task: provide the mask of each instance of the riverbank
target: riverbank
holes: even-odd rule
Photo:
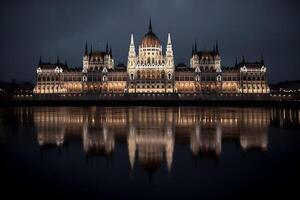
[[[293,96],[264,94],[187,94],[151,94],[146,94],[71,94],[43,95],[20,96],[1,97],[0,102],[0,106],[89,106],[93,105],[100,106],[177,106],[273,106],[296,107],[300,107],[300,101]]]

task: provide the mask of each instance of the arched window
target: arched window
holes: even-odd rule
[[[161,78],[165,78],[165,71],[161,71]]]
[[[150,78],[150,71],[147,71],[147,78]]]
[[[168,73],[168,80],[171,80],[171,73]]]
[[[200,78],[198,74],[196,77],[196,81],[200,81]]]
[[[130,79],[133,80],[134,78],[134,74],[132,72],[130,75]]]
[[[140,76],[140,71],[138,69],[137,73],[137,77],[139,80]]]

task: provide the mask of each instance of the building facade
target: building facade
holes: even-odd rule
[[[270,91],[267,83],[266,70],[263,59],[258,62],[249,63],[243,58],[242,62],[236,64],[232,67],[222,67],[218,44],[214,46],[213,50],[208,50],[198,51],[197,44],[193,45],[192,55],[190,59],[189,67],[182,64],[175,66],[174,61],[174,56],[170,32],[167,36],[167,43],[165,53],[159,39],[153,31],[151,22],[150,20],[148,31],[144,36],[141,41],[136,52],[133,33],[131,35],[128,56],[127,66],[119,65],[115,66],[111,46],[109,49],[107,43],[105,51],[93,51],[91,46],[89,53],[87,43],[84,51],[82,67],[76,68],[71,68],[60,62],[58,57],[57,63],[44,63],[41,59],[37,68],[37,72],[36,85],[34,89],[34,94],[44,94],[89,93],[189,93],[202,94],[225,93],[239,93],[243,94],[254,93],[264,94]]]

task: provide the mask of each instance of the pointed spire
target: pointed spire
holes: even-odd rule
[[[166,44],[171,45],[172,45],[171,39],[171,35],[172,34],[168,33],[168,43]]]
[[[192,55],[196,54],[195,53],[194,45],[192,45]]]
[[[152,24],[151,19],[150,17],[149,24],[149,32],[152,32]]]
[[[92,46],[91,44],[90,51],[90,55],[93,53]]]
[[[112,46],[110,44],[110,47],[109,54],[112,59]]]
[[[196,54],[198,52],[197,47],[197,41],[195,39],[195,45],[194,50]]]
[[[59,56],[57,58],[57,65],[58,67],[60,63]]]
[[[236,57],[235,63],[235,67],[239,66],[238,65],[238,62]]]
[[[88,50],[87,41],[86,41],[84,54],[87,55],[88,55]]]
[[[171,35],[169,32],[168,35],[167,45],[166,52],[166,56],[170,58],[171,57],[173,57],[173,51],[172,46]],[[174,61],[170,61],[169,63],[170,63]]]
[[[42,63],[42,57],[40,55],[39,61],[39,65],[43,64]]]
[[[109,53],[108,42],[108,41],[107,39],[106,46],[106,53]]]
[[[216,42],[216,52],[219,53],[218,40]]]
[[[243,59],[242,62],[244,66],[245,64],[245,57],[243,55]]]
[[[134,41],[133,32],[131,35],[130,46],[134,46]]]
[[[264,59],[262,54],[261,57],[261,64],[264,65]]]

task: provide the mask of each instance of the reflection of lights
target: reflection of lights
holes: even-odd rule
[[[252,148],[258,148],[263,150],[267,150],[268,144],[267,131],[270,122],[278,123],[278,125],[283,126],[287,123],[295,123],[300,124],[300,110],[285,109],[239,108],[222,109],[210,108],[195,108],[191,109],[187,108],[177,110],[173,108],[150,108],[132,107],[128,108],[96,108],[88,112],[81,108],[63,108],[59,109],[47,108],[33,108],[33,118],[37,128],[37,140],[40,147],[51,143],[55,146],[63,146],[64,142],[71,136],[86,141],[86,145],[92,147],[101,147],[110,144],[105,148],[114,149],[114,139],[127,137],[129,158],[131,165],[133,166],[135,158],[141,150],[147,155],[148,147],[159,147],[158,155],[162,154],[168,164],[168,168],[172,162],[172,158],[175,139],[175,135],[180,138],[190,138],[190,145],[193,152],[197,148],[210,149],[220,155],[221,149],[221,143],[224,138],[232,138],[239,141],[241,148],[245,150]]]

